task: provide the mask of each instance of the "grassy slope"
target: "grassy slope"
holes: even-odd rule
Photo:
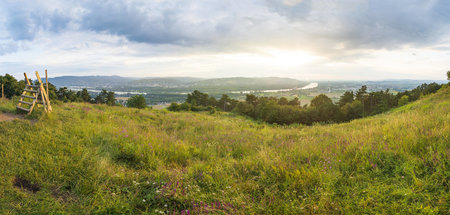
[[[386,114],[336,125],[274,127],[227,114],[213,115],[190,113],[171,113],[163,111],[141,111],[134,109],[85,104],[62,104],[54,107],[55,112],[48,116],[44,115],[37,121],[18,120],[11,122],[0,122],[0,213],[128,213],[133,214],[142,212],[175,211],[179,214],[184,210],[220,213],[238,212],[248,214],[349,213],[449,213],[450,139],[450,87],[435,94]],[[35,193],[12,186],[15,178],[26,179],[40,186],[40,191]],[[0,111],[11,109],[11,104],[0,104]]]

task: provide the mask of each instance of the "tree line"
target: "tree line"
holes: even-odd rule
[[[85,88],[80,91],[74,91],[64,87],[57,89],[55,85],[48,83],[49,87],[48,92],[50,100],[54,101],[69,102],[86,102],[98,104],[104,104],[113,105],[116,103],[115,92],[103,90],[94,97],[93,98],[86,88]],[[20,96],[25,88],[26,84],[24,80],[19,80],[19,81],[12,76],[8,74],[4,76],[0,76],[0,84],[4,84],[4,93],[6,98],[10,99],[16,96]],[[34,85],[39,85],[39,82],[30,80],[30,82],[36,84]]]
[[[419,99],[421,96],[433,93],[440,89],[443,86],[436,83],[430,84],[423,84],[412,90],[401,92],[395,95],[387,90],[368,92],[367,86],[363,86],[355,92],[351,91],[345,91],[340,98],[335,104],[326,94],[321,94],[313,98],[309,105],[301,105],[300,100],[296,98],[289,100],[283,97],[279,98],[273,97],[259,97],[252,94],[247,95],[245,101],[239,101],[231,98],[224,93],[219,100],[197,90],[187,95],[186,101],[182,104],[172,103],[167,109],[171,111],[209,111],[212,113],[218,110],[229,112],[233,112],[266,122],[286,125],[296,123],[310,125],[314,123],[323,123],[344,122],[381,113],[391,109]]]
[[[93,97],[86,88],[82,89],[81,91],[77,91],[71,90],[66,87],[62,87],[58,89],[55,85],[49,83],[49,87],[48,91],[49,97],[53,102],[57,101],[62,102],[86,102],[96,104],[106,104],[112,106],[117,104],[115,94],[113,91],[108,91],[104,89],[98,93]],[[16,96],[20,96],[25,88],[26,84],[24,80],[18,80],[12,76],[8,74],[4,76],[0,76],[0,85],[3,84],[4,86],[4,93],[6,98],[10,99]],[[126,104],[128,107],[143,108],[147,107],[145,98],[141,95],[137,95],[129,98]],[[37,85],[40,83],[36,80],[33,84]],[[30,81],[32,84],[33,82],[31,79]]]

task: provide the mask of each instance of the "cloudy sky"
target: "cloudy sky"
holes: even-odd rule
[[[47,67],[50,76],[75,75],[114,75],[140,77],[185,76],[206,77],[234,77],[238,76],[255,77],[271,76],[288,77],[306,80],[327,80],[331,79],[350,80],[408,79],[446,79],[445,73],[450,69],[450,0],[144,0],[104,0],[100,1],[70,0],[0,0],[0,75],[8,73],[21,78],[23,72],[43,71]]]

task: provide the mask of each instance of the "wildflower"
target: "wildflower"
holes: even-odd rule
[[[165,204],[164,207],[167,207],[167,204]]]
[[[144,199],[141,201],[146,202],[146,200]]]

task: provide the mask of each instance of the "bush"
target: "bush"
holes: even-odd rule
[[[130,107],[142,109],[147,107],[146,101],[144,96],[140,95],[136,95],[129,98],[127,102],[127,106]]]
[[[171,103],[171,105],[167,108],[169,111],[173,111],[176,112],[181,111],[181,108],[179,104],[174,102],[175,103]]]
[[[216,109],[214,107],[210,106],[208,106],[207,109],[208,110],[210,114],[215,114],[216,113]]]
[[[186,103],[181,104],[180,106],[180,110],[185,111],[191,111],[192,106],[191,105],[191,104],[184,102]]]

